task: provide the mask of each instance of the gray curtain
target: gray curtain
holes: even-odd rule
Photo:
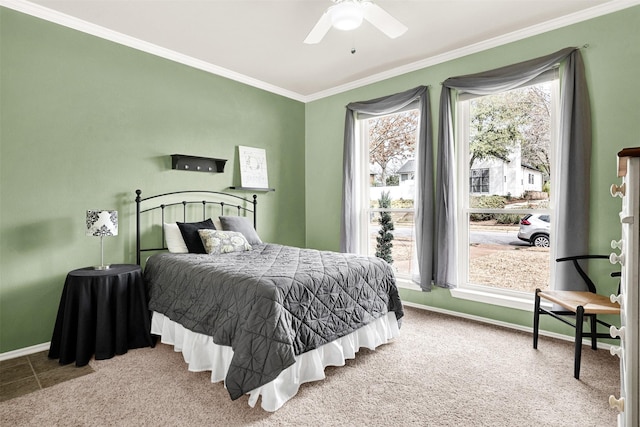
[[[455,169],[451,103],[452,89],[479,95],[486,95],[513,89],[532,80],[541,74],[563,63],[561,79],[560,146],[560,169],[554,178],[554,191],[558,192],[556,210],[556,232],[554,236],[558,257],[584,254],[588,253],[589,229],[589,196],[591,145],[591,117],[589,96],[581,53],[578,48],[566,48],[547,56],[477,74],[450,78],[443,82],[440,104],[436,190],[436,248],[434,260],[434,284],[444,287],[455,287],[457,283],[456,272],[456,245]],[[582,282],[569,263],[558,263],[556,275],[556,289],[583,290]]]
[[[382,115],[397,112],[418,100],[420,111],[420,123],[418,139],[416,165],[416,197],[414,203],[416,209],[415,220],[417,254],[421,288],[428,291],[432,279],[434,198],[433,193],[433,148],[428,86],[420,86],[403,92],[367,101],[350,103],[346,106],[343,161],[343,187],[340,248],[342,252],[356,252],[357,248],[356,234],[358,217],[355,207],[356,203],[355,184],[355,128],[356,114]]]
[[[443,86],[441,94],[440,103],[436,180],[435,203],[435,239],[433,283],[437,286],[445,288],[452,288],[457,286],[457,236],[456,217],[457,213],[456,204],[456,188],[455,157],[450,89]]]

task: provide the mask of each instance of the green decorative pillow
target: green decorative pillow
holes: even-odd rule
[[[243,234],[239,232],[214,230],[208,229],[201,229],[197,231],[199,234],[206,252],[209,254],[219,254],[223,253],[247,251],[253,249],[247,241]]]

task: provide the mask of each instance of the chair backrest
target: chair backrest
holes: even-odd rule
[[[593,293],[597,293],[595,284],[593,282],[581,266],[578,261],[585,259],[607,259],[610,257],[606,255],[580,255],[576,256],[566,257],[556,259],[557,262],[572,261],[572,262],[578,273],[582,278],[587,286],[588,290]]]
[[[616,271],[618,272],[613,272],[610,274],[612,278],[613,277],[621,277],[621,271]],[[617,292],[617,294],[620,294],[621,292],[621,282],[619,282]]]

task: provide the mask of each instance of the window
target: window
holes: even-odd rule
[[[399,279],[410,279],[416,266],[415,251],[414,205],[415,181],[415,154],[419,121],[419,110],[412,109],[383,116],[373,116],[359,115],[357,120],[359,143],[358,157],[360,166],[358,192],[361,196],[359,253],[383,258],[391,264]]]
[[[470,176],[470,191],[473,193],[489,193],[489,169],[472,169]]]
[[[525,291],[530,296],[536,288],[550,288],[553,247],[553,207],[549,197],[553,183],[556,126],[557,78],[550,72],[544,79],[532,85],[493,95],[472,97],[466,94],[460,94],[457,106],[457,122],[459,139],[458,164],[459,182],[470,182],[460,192],[458,221],[459,239],[459,268],[460,288],[515,296]]]

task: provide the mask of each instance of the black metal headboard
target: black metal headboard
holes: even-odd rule
[[[203,220],[207,219],[207,205],[217,205],[220,209],[220,215],[224,216],[226,212],[236,210],[238,215],[246,215],[249,213],[253,214],[253,226],[257,229],[256,215],[257,199],[257,195],[251,196],[253,200],[233,194],[213,191],[201,190],[192,190],[178,191],[159,194],[143,198],[141,197],[142,191],[137,188],[135,201],[136,203],[136,263],[140,266],[141,252],[167,250],[164,235],[165,210],[178,208],[182,205],[182,217],[184,222],[187,222],[187,206],[192,205],[201,205]],[[161,220],[160,227],[162,235],[162,247],[146,248],[141,248],[141,214],[148,213],[158,210],[161,212]],[[142,203],[156,198],[158,204],[141,209]],[[175,201],[175,195],[184,195],[182,201]],[[230,200],[234,203],[229,203],[224,200]],[[162,202],[170,200],[165,204]]]

